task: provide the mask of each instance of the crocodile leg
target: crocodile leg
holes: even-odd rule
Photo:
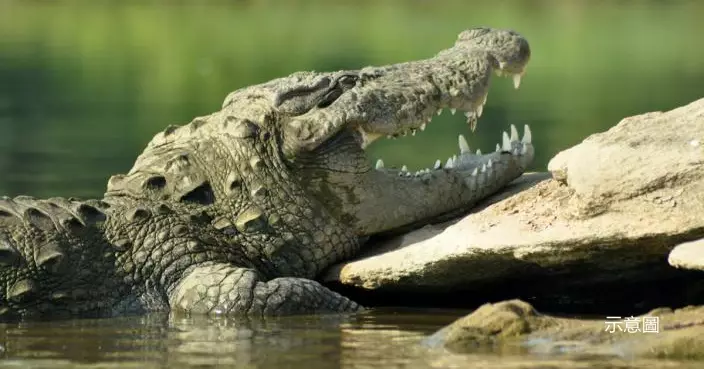
[[[361,306],[350,300],[328,289],[315,281],[301,278],[285,277],[263,281],[255,270],[238,267],[223,263],[205,263],[196,267],[181,280],[170,293],[169,298],[172,309],[189,313],[205,314],[251,316],[317,313],[337,313],[361,311]]]

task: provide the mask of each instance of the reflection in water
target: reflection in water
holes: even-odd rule
[[[441,368],[627,368],[633,367],[684,368],[681,363],[661,362],[627,362],[610,360],[592,361],[490,354],[456,355],[437,349],[430,349],[421,344],[421,340],[430,333],[457,317],[459,312],[427,311],[422,312],[380,311],[352,316],[292,317],[259,320],[197,317],[181,317],[156,314],[144,316],[108,319],[59,321],[55,322],[29,322],[0,325],[0,367],[13,366],[43,368],[150,368],[209,367],[218,366],[242,368]]]
[[[416,347],[420,349],[418,342],[424,334],[452,319],[447,315],[440,315],[403,328],[397,324],[370,321],[369,317],[330,316],[273,318],[261,320],[196,317],[179,317],[157,314],[148,316],[90,320],[76,320],[53,322],[30,322],[2,325],[0,332],[4,363],[15,362],[22,365],[63,367],[120,365],[176,367],[180,366],[199,367],[216,365],[261,368],[305,367],[310,369],[336,367],[370,367],[382,360],[386,363],[411,364],[419,359],[417,355],[409,355],[409,348]]]

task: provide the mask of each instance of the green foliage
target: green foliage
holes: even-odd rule
[[[440,1],[254,1],[226,2],[190,1],[112,2],[90,1],[36,2],[7,1],[0,8],[0,194],[100,196],[109,174],[126,172],[151,136],[167,125],[187,123],[191,118],[217,110],[228,91],[302,70],[332,70],[384,64],[428,57],[452,44],[460,30],[480,25],[513,28],[528,37],[534,54],[520,91],[514,91],[509,80],[495,79],[476,134],[469,135],[463,116],[444,115],[436,119],[424,133],[401,140],[376,142],[370,149],[372,159],[381,156],[389,166],[407,164],[411,169],[425,167],[456,152],[456,134],[466,133],[472,147],[491,150],[509,124],[531,124],[538,155],[534,170],[544,170],[548,160],[560,150],[577,143],[589,134],[609,128],[623,117],[653,110],[667,110],[702,97],[704,50],[697,39],[704,31],[699,15],[704,13],[704,3],[695,1]]]

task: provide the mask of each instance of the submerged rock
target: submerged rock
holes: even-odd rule
[[[608,131],[592,135],[576,146],[560,153],[549,163],[550,174],[528,174],[519,179],[515,185],[519,190],[491,199],[468,216],[449,224],[431,226],[375,244],[366,255],[330,269],[323,280],[362,290],[412,295],[419,293],[444,293],[460,290],[472,291],[473,296],[497,295],[496,282],[509,281],[526,295],[538,288],[544,297],[553,292],[558,296],[587,287],[595,288],[585,304],[598,302],[601,295],[618,286],[639,285],[676,278],[683,273],[667,264],[668,253],[678,244],[704,237],[704,99],[667,112],[653,112],[624,119]],[[500,299],[517,296],[516,291],[507,291]],[[683,283],[666,283],[674,289],[682,287]]]
[[[629,359],[640,357],[664,359],[704,359],[704,307],[689,307],[677,310],[657,309],[640,316],[593,320],[562,318],[540,314],[528,303],[518,300],[512,300],[482,306],[472,313],[459,319],[428,338],[426,343],[434,347],[443,347],[454,352],[470,353],[490,350],[495,351],[547,355],[562,355],[594,358],[610,356]]]

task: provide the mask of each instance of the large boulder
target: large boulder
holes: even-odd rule
[[[667,112],[653,112],[624,119],[608,131],[592,135],[576,146],[559,153],[549,163],[550,174],[526,174],[514,184],[514,190],[487,201],[471,214],[456,222],[426,227],[372,246],[359,258],[333,267],[322,277],[325,282],[347,286],[350,290],[379,291],[386,293],[415,293],[469,290],[481,293],[496,289],[497,281],[523,282],[520,289],[526,291],[538,286],[544,290],[564,290],[593,286],[607,294],[605,287],[620,283],[640,284],[676,278],[678,270],[667,264],[668,253],[678,244],[704,237],[704,99]]]

